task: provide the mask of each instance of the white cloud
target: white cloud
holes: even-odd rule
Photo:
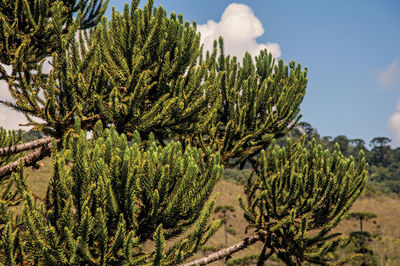
[[[15,111],[10,108],[5,106],[2,104],[0,104],[0,126],[8,130],[17,129],[22,128],[18,125],[20,124],[27,123],[27,121],[24,115]],[[12,101],[12,98],[10,94],[9,95],[8,87],[7,83],[3,81],[0,81],[0,98],[1,100]],[[22,129],[29,130],[27,129],[29,128],[25,127]]]
[[[53,68],[51,64],[50,63],[52,59],[50,58],[52,57],[47,57],[44,63],[43,64],[42,69],[42,73],[47,74],[51,73],[50,72]]]
[[[212,50],[213,46],[213,42],[222,36],[224,40],[225,53],[236,56],[240,61],[242,58],[247,50],[252,56],[258,55],[259,51],[266,48],[275,57],[281,56],[281,52],[279,44],[270,42],[262,43],[258,43],[256,39],[264,34],[264,29],[262,23],[255,15],[253,11],[249,6],[243,4],[231,3],[225,10],[221,17],[221,21],[217,22],[210,20],[205,24],[197,26],[201,34],[201,41],[204,45],[205,50]]]
[[[397,104],[395,112],[388,118],[388,123],[387,121],[388,128],[392,133],[392,141],[393,145],[398,146],[400,146],[400,99]]]
[[[1,80],[0,81],[0,99],[3,100],[11,100],[12,98],[10,94],[9,93],[8,89],[8,85],[5,81]],[[11,66],[10,66],[2,64],[1,65],[5,70],[9,75],[12,71]]]
[[[380,85],[386,89],[391,89],[396,86],[399,82],[400,78],[400,61],[399,59],[395,59],[391,65],[389,66],[384,70],[379,73],[378,78]]]
[[[28,130],[32,127],[22,127],[18,125],[23,124],[27,123],[27,121],[25,117],[22,113],[19,113],[5,106],[1,105],[0,106],[0,126],[8,130],[14,130],[19,129]]]
[[[4,113],[5,112],[0,112],[0,125],[6,121],[6,117]]]
[[[2,104],[0,104],[0,126],[8,130],[17,129],[22,128],[18,125],[20,124],[27,123],[27,121],[24,115],[13,110],[11,108],[7,107]],[[13,101],[13,99],[9,92],[8,88],[8,84],[5,81],[1,80],[0,83],[0,100],[9,101]],[[11,66],[4,65],[2,64],[8,74],[10,74],[12,69],[11,70]],[[25,127],[23,129],[27,130],[29,128]]]

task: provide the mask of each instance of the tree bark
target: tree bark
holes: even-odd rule
[[[36,140],[21,144],[14,145],[9,147],[0,148],[0,156],[6,156],[10,155],[24,151],[34,149],[42,146],[51,142],[52,137],[47,137],[45,138],[44,138]]]
[[[0,168],[0,181],[6,176],[10,175],[14,171],[18,168],[19,163],[23,160],[25,166],[32,166],[38,161],[50,155],[51,153],[51,143],[52,137],[48,137],[21,144],[14,145],[9,147],[1,148],[0,151],[0,156],[6,156],[18,153],[23,151],[35,149],[34,151],[27,155],[19,159]],[[86,130],[91,128],[101,118],[99,114],[92,117],[85,119],[82,123],[83,129]],[[58,143],[62,140],[56,139],[57,143]]]
[[[182,264],[179,266],[193,266],[198,264],[203,265],[205,265],[218,260],[222,259],[247,247],[254,244],[255,243],[263,238],[267,236],[267,232],[262,231],[253,236],[245,237],[242,241],[231,246],[218,251],[209,255],[209,256],[205,257],[192,261],[188,263]]]
[[[9,175],[17,169],[20,163],[22,159],[24,163],[24,166],[31,166],[35,164],[38,161],[50,155],[51,153],[51,149],[52,145],[50,141],[49,143],[45,144],[41,144],[43,145],[27,155],[19,159],[0,168],[0,182],[5,176]]]

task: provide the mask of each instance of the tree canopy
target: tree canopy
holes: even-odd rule
[[[300,120],[300,107],[307,84],[307,69],[292,61],[287,65],[264,50],[253,58],[248,52],[242,60],[225,54],[223,39],[216,40],[212,51],[203,51],[195,23],[183,22],[183,15],[167,14],[163,7],[154,7],[151,0],[141,9],[135,0],[121,12],[113,10],[110,20],[102,16],[107,4],[100,1],[4,1],[0,7],[1,34],[5,38],[0,48],[1,62],[12,66],[11,74],[0,66],[0,79],[7,81],[14,100],[0,102],[24,114],[33,128],[50,137],[22,144],[14,133],[1,134],[0,145],[0,176],[6,189],[1,198],[3,214],[0,247],[0,257],[11,265],[24,262],[45,265],[137,265],[141,264],[174,265],[187,262],[223,224],[223,220],[209,221],[217,195],[212,195],[214,186],[222,176],[223,168],[242,167],[249,162],[253,170],[240,203],[253,234],[238,244],[187,264],[207,263],[226,257],[256,242],[263,242],[263,247],[257,259],[260,265],[274,253],[286,264],[316,263],[332,264],[332,252],[346,241],[331,232],[364,188],[367,178],[367,165],[362,149],[357,160],[343,156],[337,144],[332,151],[325,150],[314,140],[303,137],[294,142],[288,140],[284,146],[276,145],[276,139],[284,137]],[[43,201],[34,196],[27,185],[24,168],[34,165],[39,159],[51,155],[54,172]],[[23,215],[15,215],[10,207],[22,203]],[[44,60],[49,60],[52,68],[48,74],[42,70]],[[152,250],[143,250],[146,240],[154,243]],[[45,36],[49,42],[41,44]]]

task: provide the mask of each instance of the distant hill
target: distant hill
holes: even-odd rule
[[[30,131],[23,131],[22,140],[23,142],[27,142],[42,138],[43,138],[43,136],[41,132],[32,130],[28,130]]]

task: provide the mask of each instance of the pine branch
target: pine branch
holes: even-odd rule
[[[0,168],[0,182],[2,178],[10,174],[17,169],[21,159],[24,160],[24,166],[32,166],[38,161],[50,155],[52,146],[51,142],[52,138],[50,136],[45,138],[25,143],[3,148],[0,149],[0,156],[7,156],[18,153],[20,152],[37,148],[31,153],[19,159]],[[93,127],[93,124],[100,119],[100,115],[96,115],[92,117],[85,119],[82,123],[84,128],[87,129]],[[60,138],[55,141],[60,143]]]
[[[9,175],[16,170],[21,160],[23,160],[25,166],[31,166],[35,164],[38,161],[50,155],[51,151],[52,144],[50,142],[36,149],[31,153],[15,161],[0,168],[0,182],[5,176]]]
[[[83,119],[81,123],[82,125],[82,129],[85,130],[91,130],[93,128],[97,121],[102,121],[102,119],[105,119],[100,115],[98,114],[94,115],[94,116]]]
[[[201,265],[205,265],[224,258],[229,256],[248,247],[249,246],[254,244],[258,241],[262,240],[263,238],[267,236],[267,232],[263,231],[260,231],[260,232],[252,236],[245,237],[242,241],[231,246],[218,251],[209,255],[209,256],[201,258],[185,264],[181,264],[180,266],[184,266]]]
[[[0,156],[7,156],[18,153],[24,151],[34,149],[42,146],[47,144],[52,141],[51,140],[52,138],[50,137],[46,137],[48,138],[44,138],[36,140],[31,141],[26,143],[14,145],[9,147],[5,147],[0,149]]]

